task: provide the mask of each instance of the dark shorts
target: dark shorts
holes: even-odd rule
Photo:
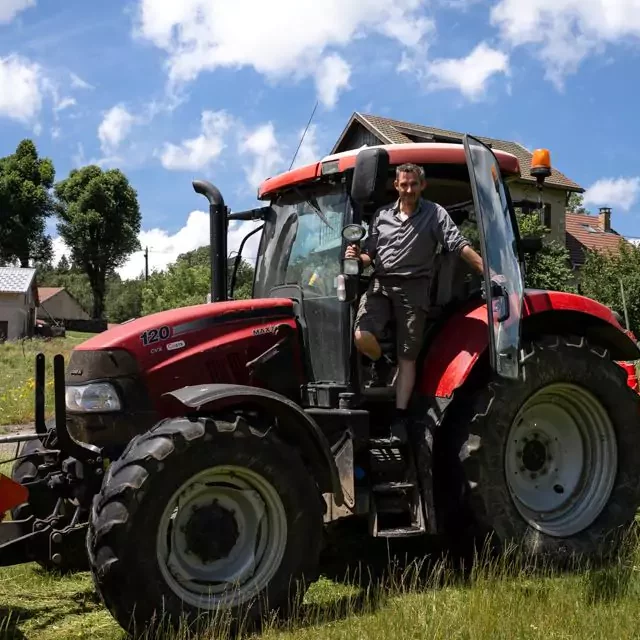
[[[426,319],[428,294],[428,284],[422,280],[418,281],[382,283],[377,279],[373,279],[366,293],[362,296],[355,322],[355,329],[372,333],[379,341],[393,313],[396,323],[397,354],[399,358],[410,360],[416,360],[422,346]]]

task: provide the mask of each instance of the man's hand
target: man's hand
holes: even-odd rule
[[[353,259],[357,258],[361,255],[361,251],[359,246],[355,244],[352,244],[347,247],[344,258],[349,259]]]

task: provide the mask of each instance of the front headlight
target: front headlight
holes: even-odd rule
[[[84,385],[71,386],[67,386],[65,390],[65,402],[67,410],[77,412],[108,412],[119,411],[121,407],[120,399],[115,389],[110,383],[104,382],[97,382]]]

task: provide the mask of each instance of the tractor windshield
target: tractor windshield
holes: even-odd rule
[[[269,297],[272,287],[290,284],[300,286],[305,297],[336,297],[335,280],[340,271],[340,264],[342,240],[341,233],[348,204],[348,199],[345,184],[314,184],[313,189],[297,190],[283,195],[273,202],[265,223],[257,261],[254,297]]]

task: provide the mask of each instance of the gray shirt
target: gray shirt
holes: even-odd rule
[[[399,202],[380,209],[373,215],[362,251],[371,257],[375,276],[391,276],[414,279],[419,278],[431,278],[439,244],[449,251],[458,253],[466,246],[471,244],[460,232],[448,213],[442,206],[421,198],[416,212],[404,221],[399,217]]]

